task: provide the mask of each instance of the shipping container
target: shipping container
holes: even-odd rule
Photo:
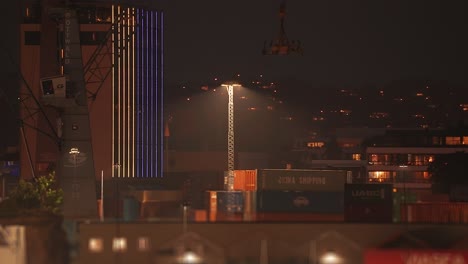
[[[331,214],[309,213],[278,213],[260,212],[248,215],[244,215],[244,221],[261,222],[343,222],[344,218],[343,214],[339,213]]]
[[[235,170],[234,173],[234,190],[238,190],[249,191],[256,190],[257,186],[257,170]]]
[[[468,224],[468,203],[442,202],[421,202],[419,203],[408,203],[401,206],[401,216],[402,222],[419,223],[459,223]]]
[[[344,187],[347,175],[347,171],[341,170],[307,170],[285,169],[262,169],[257,171],[257,190],[272,190],[295,191],[310,191],[331,192],[344,191]]]
[[[255,207],[257,212],[289,212],[293,213],[296,212],[319,213],[323,214],[330,213],[339,213],[343,214],[344,206],[344,197],[343,192],[325,192],[303,191],[257,191],[256,196],[256,205]]]
[[[366,204],[361,202],[356,204],[348,203],[345,206],[345,211],[344,213],[345,217],[345,221],[350,222],[384,223],[388,223],[392,222],[393,218],[393,211],[392,204],[386,203],[381,204],[377,203],[370,203]]]
[[[380,204],[391,205],[393,200],[392,189],[393,189],[391,184],[345,184],[345,204],[353,205],[362,204]]]
[[[207,208],[210,213],[215,212],[227,212],[238,213],[243,212],[244,206],[244,191],[221,191],[206,191],[207,199],[206,197],[207,203]]]

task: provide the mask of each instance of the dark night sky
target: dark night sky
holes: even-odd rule
[[[393,0],[389,1],[309,0],[287,0],[286,32],[290,39],[302,40],[305,56],[274,57],[261,55],[264,40],[272,40],[279,31],[278,11],[280,0],[242,0],[230,1],[208,0],[162,0],[152,2],[165,10],[165,84],[208,81],[214,77],[229,78],[238,73],[244,76],[256,76],[261,73],[271,80],[293,83],[290,92],[302,95],[305,90],[312,91],[324,85],[382,85],[393,80],[407,79],[416,80],[444,80],[460,84],[468,84],[468,19],[466,15],[468,5],[465,0]],[[16,69],[6,56],[7,52],[15,55],[18,36],[15,25],[20,10],[15,6],[19,1],[2,2],[4,10],[1,21],[7,29],[0,41],[4,48],[0,58],[3,63],[0,69],[2,80]],[[3,120],[10,113],[3,107],[1,111]]]
[[[338,85],[358,85],[371,83],[382,84],[396,79],[447,80],[462,83],[467,81],[468,40],[467,36],[468,22],[466,14],[468,4],[462,0],[439,1],[429,0],[358,1],[336,0],[287,0],[286,32],[290,39],[300,39],[304,47],[305,55],[301,57],[265,57],[261,55],[263,41],[272,39],[278,32],[279,25],[278,12],[280,0],[248,0],[226,1],[206,0],[196,1],[174,0],[165,2],[166,20],[165,30],[166,42],[166,82],[206,80],[214,76],[231,76],[235,73],[248,74],[263,73],[278,80],[291,80],[316,86],[321,84]]]

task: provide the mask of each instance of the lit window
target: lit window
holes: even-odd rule
[[[463,136],[463,142],[462,143],[463,145],[467,145],[468,143],[468,136]]]
[[[434,156],[428,156],[428,162],[433,162],[434,160]]]
[[[103,248],[103,240],[100,238],[90,238],[88,242],[88,250],[95,253],[102,252]]]
[[[388,182],[392,180],[391,175],[391,173],[387,171],[370,171],[368,175],[368,181],[371,182]]]
[[[126,238],[120,237],[116,237],[118,238],[114,238],[113,241],[112,248],[114,252],[125,252],[127,248],[127,242]]]
[[[355,153],[356,154],[352,154],[352,159],[355,160],[361,160],[361,154]]]
[[[308,142],[307,145],[307,147],[312,148],[320,148],[324,146],[324,142]]]
[[[460,145],[461,143],[461,138],[457,136],[458,137],[451,136],[447,136],[446,139],[446,144],[449,145]]]
[[[149,250],[149,238],[147,237],[142,237],[138,238],[138,250],[142,251],[146,251]]]

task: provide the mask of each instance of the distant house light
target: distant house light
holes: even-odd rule
[[[125,252],[127,249],[127,242],[126,238],[122,237],[115,237],[113,240],[112,246],[112,250],[115,252]]]
[[[101,238],[90,238],[88,241],[88,249],[89,251],[94,253],[98,253],[103,251],[103,239]]]
[[[461,145],[462,141],[461,143],[461,137],[457,136],[447,136],[445,139],[446,145]]]
[[[307,145],[308,148],[320,148],[324,146],[325,145],[324,142],[308,142]]]
[[[137,243],[139,252],[140,251],[148,251],[150,248],[149,238],[147,237],[139,237]]]
[[[352,159],[355,160],[361,160],[361,154],[357,153],[353,154],[352,155]]]

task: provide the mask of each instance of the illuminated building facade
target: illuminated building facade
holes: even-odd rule
[[[116,6],[110,1],[96,1],[95,3],[74,1],[73,7],[77,7],[80,26],[80,38],[84,75],[89,101],[88,105],[95,174],[97,178],[103,173],[105,178],[114,177],[140,177],[145,178],[162,177],[163,168],[163,11],[151,8],[143,8],[122,4]],[[61,27],[54,23],[45,24],[41,14],[41,1],[23,1],[22,6],[22,20],[20,26],[20,68],[23,79],[20,90],[20,115],[25,124],[24,135],[21,145],[21,177],[27,179],[34,176],[46,174],[56,167],[59,154],[57,140],[53,138],[59,131],[56,119],[58,111],[46,105],[42,105],[45,115],[30,115],[38,108],[30,98],[34,97],[40,100],[43,95],[39,81],[44,78],[63,74],[64,46]],[[71,95],[67,86],[67,97]],[[47,129],[47,123],[52,124]]]

